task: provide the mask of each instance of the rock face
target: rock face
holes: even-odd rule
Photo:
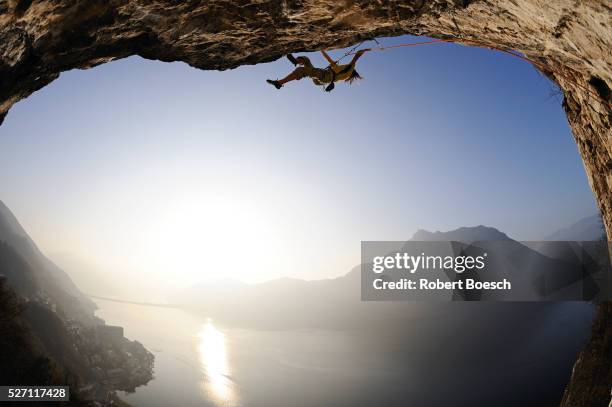
[[[6,0],[0,3],[0,122],[13,104],[57,78],[60,72],[75,68],[87,68],[116,59],[134,55],[165,61],[181,60],[201,69],[224,69],[276,59],[289,52],[348,46],[370,38],[410,33],[452,40],[461,43],[519,51],[533,61],[540,71],[559,85],[564,94],[564,107],[594,193],[602,213],[608,236],[612,240],[612,132],[611,128],[612,44],[612,8],[607,0],[494,0],[484,1],[462,0],[417,0],[413,1],[381,0],[189,0],[180,2],[165,0]]]
[[[566,407],[575,406],[598,406],[607,407],[611,397],[612,369],[612,301],[600,305],[593,324],[591,337],[585,348],[580,354],[575,364],[571,380],[565,392],[561,405]]]

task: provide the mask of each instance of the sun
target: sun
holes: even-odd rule
[[[257,206],[245,199],[218,195],[214,196],[190,196],[168,205],[161,214],[160,218],[153,221],[150,229],[147,233],[147,263],[158,270],[185,278],[187,284],[197,281],[231,278],[246,281],[259,281],[277,272],[284,252],[283,242],[279,235],[273,220],[269,218],[263,210],[258,210]]]

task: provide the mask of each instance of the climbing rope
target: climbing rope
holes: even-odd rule
[[[350,55],[354,54],[356,49],[360,47],[365,41],[365,40],[352,47],[349,51],[348,51],[341,57],[335,61],[336,65],[338,63],[347,56]]]
[[[379,46],[376,48],[371,48],[368,52],[377,51],[385,51],[391,49],[399,48],[404,47],[412,47],[417,46],[428,45],[438,43],[444,43],[453,42],[450,40],[445,40],[439,39],[441,40],[423,41],[425,42],[409,43],[401,44],[390,46],[381,46],[380,42],[374,40]],[[335,62],[338,63],[343,59],[350,55],[355,55],[357,51],[354,51],[366,41],[363,41],[357,45],[347,52],[340,58]]]
[[[543,72],[551,72],[580,88],[590,94],[603,103],[608,107],[612,107],[612,103],[604,99],[603,97],[586,86],[579,83],[561,72],[550,69],[539,63],[525,56],[515,52],[470,40],[466,40],[462,39],[461,42],[475,47],[490,49],[498,51],[530,63]],[[406,43],[389,46],[382,46],[378,40],[374,39],[378,47],[369,49],[368,52],[379,51],[384,51],[398,48],[420,46],[445,43],[452,43],[456,42],[455,40],[445,39],[441,39],[412,43]],[[366,41],[362,41],[347,52],[335,62],[337,63],[348,56],[357,54],[357,49]]]

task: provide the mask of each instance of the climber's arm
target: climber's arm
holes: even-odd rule
[[[366,52],[372,50],[369,48],[365,48],[367,49],[362,49],[356,52],[353,58],[350,63],[351,65],[355,65],[358,59]]]
[[[323,50],[321,50],[321,52],[324,57],[328,62],[331,66],[335,66],[337,65],[335,61]]]

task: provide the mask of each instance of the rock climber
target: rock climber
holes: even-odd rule
[[[325,89],[328,92],[334,89],[334,82],[345,81],[351,84],[355,81],[362,78],[355,68],[356,63],[361,56],[370,49],[362,49],[356,52],[352,60],[347,64],[338,64],[324,51],[320,51],[329,64],[328,68],[318,68],[313,66],[309,58],[304,56],[295,57],[289,53],[287,57],[291,63],[298,67],[284,78],[277,80],[272,80],[268,79],[267,82],[279,89],[286,83],[295,80],[299,80],[305,77],[310,77],[316,85],[321,85],[328,84]]]

